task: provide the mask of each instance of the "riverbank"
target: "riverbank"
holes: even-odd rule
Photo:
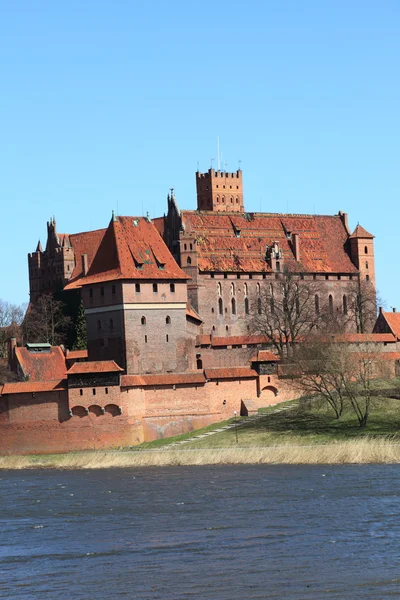
[[[389,438],[377,439],[365,438],[344,442],[295,446],[290,444],[266,447],[249,447],[194,449],[168,449],[133,451],[92,451],[77,453],[50,455],[7,456],[0,457],[0,469],[52,468],[57,469],[94,469],[136,467],[149,467],[205,465],[274,464],[379,464],[400,464],[400,445]]]

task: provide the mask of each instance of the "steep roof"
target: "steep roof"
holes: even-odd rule
[[[387,312],[381,311],[379,317],[381,316],[386,322],[389,328],[393,334],[397,339],[400,339],[400,312]]]
[[[296,215],[256,213],[217,213],[209,211],[182,211],[182,224],[186,233],[192,233],[197,241],[198,263],[200,271],[269,272],[271,268],[265,258],[267,248],[277,241],[283,252],[284,265],[294,272],[330,273],[356,273],[357,269],[346,252],[345,245],[349,237],[344,223],[339,215],[329,216]],[[300,262],[295,259],[291,237],[293,233],[298,233],[300,244]]]
[[[102,229],[74,234],[70,235],[70,241],[75,254],[75,266],[71,276],[71,281],[76,279],[82,275],[82,255],[85,254],[87,255],[88,268],[90,268],[92,262],[107,229]]]
[[[115,217],[111,221],[100,242],[88,269],[86,277],[81,271],[77,277],[73,276],[65,289],[71,289],[85,285],[121,279],[148,279],[187,280],[188,276],[178,266],[152,222],[142,217]]]
[[[354,231],[349,237],[352,238],[359,238],[372,239],[375,237],[367,231],[361,226],[357,225]]]
[[[107,360],[103,361],[99,361],[77,362],[73,364],[71,368],[67,371],[67,375],[81,374],[102,373],[121,372],[124,370],[113,360]]]
[[[66,380],[58,380],[56,381],[31,381],[21,382],[5,383],[1,391],[1,395],[9,394],[30,393],[50,392],[55,391],[59,391],[66,390]]]
[[[44,352],[33,352],[24,347],[18,347],[15,349],[16,357],[24,375],[29,378],[29,381],[51,381],[63,379],[66,374],[66,365],[64,353],[59,346],[49,347],[49,350]]]

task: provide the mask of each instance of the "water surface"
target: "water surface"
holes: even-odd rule
[[[40,470],[0,472],[0,599],[69,599],[77,600],[126,598],[138,600],[187,600],[319,599],[383,599],[400,597],[400,466],[251,466],[219,467],[133,468],[96,471],[60,471]]]

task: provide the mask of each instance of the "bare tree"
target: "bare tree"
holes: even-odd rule
[[[7,341],[12,337],[19,337],[20,333],[20,326],[23,320],[25,312],[25,305],[20,305],[12,304],[0,299],[0,358],[7,358]]]
[[[296,353],[293,367],[296,378],[296,384],[307,394],[311,394],[323,399],[333,410],[338,420],[342,414],[345,406],[349,406],[355,414],[360,427],[366,427],[373,399],[372,388],[372,379],[387,377],[389,373],[388,362],[384,360],[381,351],[376,347],[371,351],[355,351],[351,344],[331,341],[325,336],[319,336],[308,340],[303,343]]]
[[[24,342],[44,342],[53,345],[65,344],[67,337],[69,327],[71,322],[71,318],[65,314],[65,306],[63,302],[57,300],[50,294],[41,296],[34,305],[30,305],[22,326]]]
[[[260,292],[253,307],[251,325],[253,332],[266,337],[269,343],[275,347],[281,358],[288,358],[292,353],[292,349],[297,342],[307,336],[322,323],[322,318],[326,311],[326,307],[321,302],[320,288],[316,281],[302,280],[297,275],[285,270],[274,283],[267,284],[265,291]]]
[[[376,290],[372,282],[362,281],[358,278],[350,284],[349,291],[349,305],[347,319],[348,323],[355,328],[358,333],[371,333],[377,317],[377,308],[378,302]]]

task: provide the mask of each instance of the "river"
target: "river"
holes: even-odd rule
[[[177,600],[334,599],[347,600],[396,598],[400,596],[400,466],[221,466],[65,471],[48,470],[0,471],[0,599],[81,600],[129,599],[140,600]]]

